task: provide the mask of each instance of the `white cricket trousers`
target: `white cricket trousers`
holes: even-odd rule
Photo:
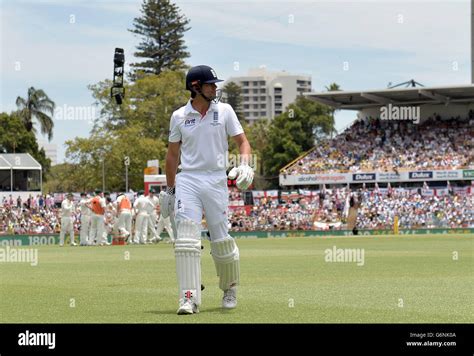
[[[128,210],[122,210],[119,215],[117,226],[118,231],[120,232],[120,229],[125,229],[127,233],[132,234],[132,216],[130,211]],[[131,241],[132,240],[130,236],[129,241]]]
[[[192,220],[201,226],[204,211],[209,231],[211,241],[213,241],[228,237],[228,197],[227,176],[225,171],[181,171],[176,177],[175,221],[178,228],[181,220]]]
[[[147,236],[148,218],[148,213],[144,211],[139,211],[139,212],[136,217],[135,228],[134,240],[133,241],[138,244],[138,243],[142,243],[142,244],[146,243]]]
[[[81,214],[81,220],[80,239],[80,244],[82,245],[86,245],[88,244],[89,234],[91,222],[91,217],[92,216],[88,215]]]
[[[89,239],[89,244],[95,244],[99,245],[105,243],[103,235],[104,235],[105,229],[104,219],[104,215],[97,214],[93,213],[92,216],[91,221],[91,225]]]
[[[171,224],[170,217],[168,217],[165,219],[160,213],[160,216],[157,227],[157,236],[160,236],[164,229],[167,231],[171,241],[174,242],[175,238],[173,230]]]
[[[74,244],[74,230],[73,221],[72,217],[66,216],[65,216],[61,218],[61,222],[60,241],[60,245],[64,245],[64,238],[66,234],[70,234],[70,245]]]

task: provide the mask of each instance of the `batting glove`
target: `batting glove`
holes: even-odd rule
[[[161,191],[159,195],[159,200],[161,212],[161,215],[165,218],[166,218],[171,215],[175,216],[174,215],[175,195],[175,190],[174,188],[170,188],[168,187],[166,191]]]
[[[252,183],[254,177],[254,173],[253,169],[247,164],[245,163],[238,166],[240,167],[235,167],[229,172],[228,177],[228,178],[233,180],[233,179],[237,178],[237,180],[236,184],[238,189],[242,190],[246,190]]]

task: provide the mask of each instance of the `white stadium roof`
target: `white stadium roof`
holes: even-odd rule
[[[7,160],[5,160],[0,154],[0,170],[9,169],[11,169],[11,165],[9,164]]]
[[[362,91],[339,91],[302,93],[306,96],[318,102],[338,109],[361,110],[365,108],[376,107],[389,104],[402,106],[411,105],[436,104],[463,103],[474,103],[474,85],[465,85],[463,86],[425,87],[403,88]]]
[[[40,164],[28,153],[9,153],[5,154],[0,152],[0,170],[12,169],[15,170],[23,169],[34,170],[41,170],[42,168]]]

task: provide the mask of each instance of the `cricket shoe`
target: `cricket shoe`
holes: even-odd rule
[[[119,229],[119,232],[122,237],[127,238],[130,236],[130,233],[126,230],[124,228],[120,228],[122,229]]]
[[[237,305],[237,289],[236,287],[232,287],[224,291],[224,295],[222,301],[222,308],[227,309],[232,309],[236,307]]]
[[[179,315],[186,315],[195,313],[199,313],[199,311],[198,307],[191,299],[187,298],[181,298],[179,304],[180,305],[177,311],[178,316]]]

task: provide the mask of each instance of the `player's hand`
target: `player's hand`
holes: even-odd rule
[[[171,215],[175,216],[174,215],[174,210],[175,200],[174,187],[172,190],[168,187],[167,191],[161,191],[159,195],[159,204],[160,202],[161,215],[165,218],[166,218]]]
[[[229,172],[228,177],[228,178],[233,180],[233,179],[237,178],[237,183],[236,181],[237,188],[241,190],[245,190],[252,184],[254,176],[254,172],[253,170],[248,164],[244,163],[239,166],[240,167],[235,167]]]

